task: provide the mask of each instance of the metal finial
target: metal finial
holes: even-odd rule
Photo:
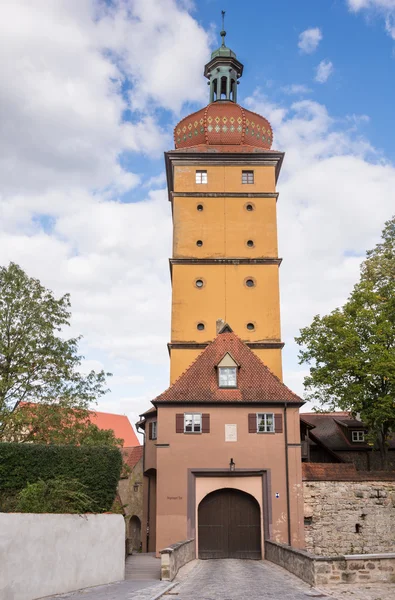
[[[226,32],[224,26],[225,14],[226,14],[224,10],[221,11],[222,17],[222,30],[220,33],[220,34],[222,38],[222,46],[225,47],[225,40]]]

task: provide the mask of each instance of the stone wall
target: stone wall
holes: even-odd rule
[[[305,540],[307,550],[317,555],[335,556],[339,555],[395,552],[395,481],[304,481]]]
[[[190,539],[185,541],[174,544],[160,551],[161,557],[161,579],[171,581],[175,578],[180,568],[189,562],[195,559],[196,555],[195,546],[195,539]]]
[[[0,513],[0,600],[30,600],[69,592],[88,587],[106,584],[124,579],[124,561],[125,529],[123,515],[107,514],[74,515],[70,514],[34,514]]]
[[[265,558],[270,561],[284,568],[312,586],[320,586],[347,583],[375,583],[380,582],[395,583],[395,554],[348,555],[333,557],[324,557],[311,554],[305,551],[298,550],[285,545],[270,541],[266,541],[265,546]]]
[[[130,554],[134,551],[139,551],[141,546],[142,536],[143,506],[143,466],[142,468],[143,459],[141,458],[134,467],[127,472],[127,476],[121,479],[118,484],[118,494],[124,511],[126,524],[126,541],[127,553]]]

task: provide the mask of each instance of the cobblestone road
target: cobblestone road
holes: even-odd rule
[[[185,580],[163,597],[163,600],[173,598],[177,600],[270,600],[306,600],[310,597],[325,597],[322,593],[314,592],[312,588],[284,570],[269,562],[234,560],[224,559],[226,560],[216,560],[198,561],[195,567]]]

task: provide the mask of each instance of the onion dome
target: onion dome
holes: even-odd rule
[[[270,123],[263,117],[240,106],[237,102],[237,87],[243,72],[243,64],[238,61],[234,52],[226,46],[225,41],[224,19],[221,33],[222,43],[220,47],[212,53],[210,62],[205,65],[204,73],[210,87],[210,104],[204,108],[182,119],[174,129],[175,149],[184,149],[198,146],[223,147],[223,151],[231,151],[230,147],[237,146],[236,151],[258,151],[262,149],[270,150],[272,143],[273,135]],[[223,19],[225,14],[222,10]]]
[[[263,149],[271,149],[273,133],[269,122],[265,118],[230,101],[218,101],[210,104],[204,108],[186,117],[179,122],[174,131],[175,147],[179,149],[203,145],[213,146],[228,145],[234,146],[245,145]]]

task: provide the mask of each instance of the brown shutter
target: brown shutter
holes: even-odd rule
[[[282,433],[283,431],[283,423],[282,414],[276,414],[274,415],[275,427],[275,433]]]
[[[248,427],[249,433],[257,433],[257,424],[256,413],[252,413],[248,415]]]
[[[210,433],[210,414],[202,414],[202,433]]]
[[[176,433],[184,433],[184,414],[176,414]]]
[[[150,440],[154,439],[152,437],[152,433],[153,425],[151,421],[149,424],[149,440]]]

